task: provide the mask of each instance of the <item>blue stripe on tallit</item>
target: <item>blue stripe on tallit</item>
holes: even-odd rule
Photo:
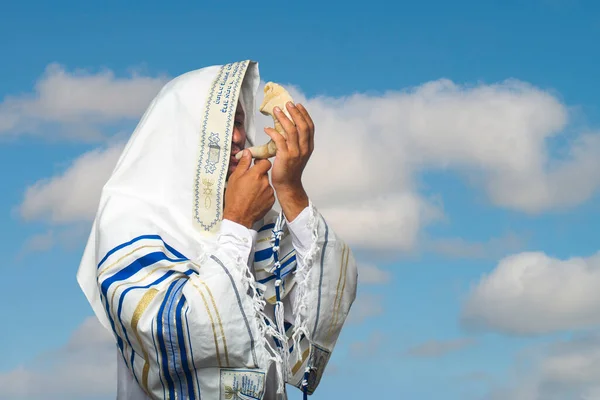
[[[126,267],[122,269],[112,276],[104,280],[101,284],[101,290],[104,296],[107,296],[107,292],[109,288],[113,283],[130,278],[142,269],[157,262],[165,260],[173,262],[178,262],[187,261],[187,258],[179,259],[175,259],[169,258],[164,252],[159,251],[155,252],[149,253],[135,260]]]
[[[130,356],[131,371],[138,385],[140,385],[140,383],[137,377],[134,366],[134,359],[136,354],[132,347],[130,342],[126,334],[126,339],[131,349],[131,358]]]
[[[192,375],[188,363],[188,357],[186,351],[187,347],[185,344],[185,339],[183,330],[182,313],[183,306],[186,304],[186,299],[184,295],[182,295],[179,300],[176,310],[176,317],[175,321],[177,334],[177,341],[179,346],[180,354],[181,365],[186,379],[187,385],[188,396],[185,398],[191,399],[195,399],[194,389]],[[191,349],[191,342],[190,347]]]
[[[286,270],[280,274],[280,279],[284,278],[296,270],[296,265],[292,266],[292,267]],[[258,282],[263,284],[272,281],[272,280],[277,278],[277,275],[272,275],[267,278],[259,280]],[[282,282],[283,285],[286,282]]]
[[[286,270],[284,270],[285,267],[296,261],[296,257],[295,255],[286,260],[282,265],[281,263],[281,268],[282,272],[280,277],[283,278],[285,277],[295,270],[297,265],[295,263],[293,266]],[[258,282],[262,284],[266,283],[272,280],[277,278],[277,275],[273,274],[268,277],[260,280]]]
[[[273,256],[273,247],[268,247],[268,248],[261,250],[255,252],[255,262],[261,262],[267,260]],[[293,249],[285,255],[285,256],[281,258],[284,259],[290,255],[291,254],[295,252],[295,249]],[[257,256],[258,253],[258,258]]]
[[[178,283],[178,281],[175,281],[169,285],[165,298],[160,307],[158,312],[157,325],[157,339],[162,360],[162,369],[164,373],[166,381],[166,385],[169,392],[169,398],[174,398],[175,395],[174,390],[174,383],[170,376],[169,370],[168,359],[166,344],[164,338],[163,327],[164,323],[163,320],[164,316],[163,316],[168,298],[170,298],[173,289]]]
[[[165,259],[171,261],[178,262],[188,260],[182,254],[164,242],[160,236],[156,235],[142,235],[118,246],[109,251],[99,264],[98,268],[107,260],[109,256],[113,254],[117,251],[138,241],[144,239],[157,239],[161,241],[170,252],[180,258],[178,259],[171,259],[163,252],[156,252],[147,254],[137,259],[111,277],[103,281],[100,286],[101,292],[101,298],[104,297],[104,303],[111,327],[116,337],[118,347],[123,352],[123,339],[117,333],[114,320],[110,311],[110,306],[108,302],[108,290],[113,283],[122,280],[126,279],[133,275],[143,268]],[[123,331],[128,344],[132,347],[126,331],[123,327]],[[132,354],[131,364],[134,376],[137,380],[133,366],[133,349]],[[120,310],[117,315],[120,321]],[[126,361],[125,355],[123,354],[124,361]]]
[[[148,289],[150,286],[155,285],[163,281],[176,272],[171,270],[166,272],[159,278],[153,282],[147,285],[143,286],[131,286],[124,290],[119,299],[119,305],[117,308],[117,318],[125,335],[125,339],[127,343],[131,349],[131,371],[133,374],[133,376],[138,384],[140,383],[135,372],[134,363],[135,353],[131,344],[131,340],[129,340],[129,336],[127,334],[127,330],[121,318],[121,312],[123,308],[123,303],[125,296],[130,290],[135,289]]]
[[[156,344],[155,335],[155,330],[151,329],[153,344],[155,351],[157,365],[160,365],[160,361],[159,357],[158,348]],[[166,398],[165,384],[162,378],[162,373],[161,375],[159,371],[159,377],[163,390],[163,398]],[[155,317],[151,326],[153,329],[155,321],[158,325],[158,323]]]
[[[138,241],[145,239],[153,239],[160,240],[170,252],[179,258],[184,258],[186,257],[166,243],[159,235],[141,235],[127,242],[117,246],[109,251],[100,262],[97,267],[100,268],[103,263],[113,254],[117,251],[122,249]]]
[[[177,366],[180,365],[179,353],[176,350],[176,341],[175,343],[176,328],[173,323],[175,316],[175,311],[177,299],[180,297],[183,287],[187,280],[185,279],[180,279],[174,289],[173,293],[169,298],[166,305],[167,313],[167,324],[166,324],[168,335],[168,340],[165,344],[173,358],[169,358],[169,373],[173,378],[173,380],[177,379],[179,385],[174,384],[174,390],[177,390],[177,398],[183,398],[183,386],[182,377],[178,370]]]
[[[261,250],[255,252],[254,262],[258,262],[265,261],[273,256],[273,249],[272,247],[268,247],[268,248]]]
[[[114,321],[110,312],[110,306],[108,300],[108,289],[112,283],[125,279],[132,275],[136,272],[145,267],[163,259],[168,259],[164,253],[160,252],[153,253],[150,253],[134,261],[130,265],[109,278],[108,278],[101,283],[101,292],[104,298],[107,315],[111,324],[111,327],[116,336],[118,345],[121,350],[123,350],[123,341],[116,331]]]
[[[158,284],[165,280],[177,271],[169,270],[162,276],[151,283],[147,285],[141,286],[134,286],[130,287],[123,291],[120,297],[118,305],[117,318],[119,321],[123,331],[125,335],[126,340],[132,350],[131,359],[131,366],[133,374],[137,382],[137,377],[135,373],[134,364],[134,355],[135,353],[128,337],[126,329],[121,318],[121,313],[124,300],[126,294],[130,291],[134,289],[147,289],[154,285]]]
[[[191,363],[194,369],[194,377],[196,378],[196,382],[198,393],[199,399],[201,399],[201,393],[199,385],[199,382],[197,378],[197,373],[193,352],[193,346],[191,346],[191,336],[189,328],[189,324],[187,316],[187,313],[189,309],[189,307],[187,307],[185,313],[186,327],[187,331],[188,341],[190,344],[190,349]]]
[[[169,270],[162,276],[151,283],[147,285],[141,286],[133,286],[128,288],[124,290],[120,297],[118,305],[117,318],[119,321],[123,331],[125,335],[126,340],[131,349],[131,368],[134,376],[139,385],[138,379],[135,373],[134,364],[134,357],[135,353],[132,346],[125,327],[121,318],[122,307],[124,302],[125,295],[130,291],[134,289],[147,289],[162,282],[175,273],[177,272],[173,270]],[[189,276],[192,273],[196,271],[190,269],[182,273]]]
[[[104,297],[104,303],[107,315],[108,318],[111,325],[111,328],[115,335],[117,342],[117,344],[122,354],[123,352],[123,342],[122,338],[118,335],[116,330],[114,321],[111,315],[108,300],[106,296],[102,296],[100,297]],[[124,354],[123,354],[125,366],[126,365],[127,365],[126,359]]]
[[[104,298],[105,307],[112,329],[115,334],[117,340],[117,344],[120,350],[123,351],[123,341],[120,335],[118,335],[115,327],[115,323],[112,317],[108,300],[108,290],[111,284],[120,280],[126,279],[145,267],[153,264],[157,261],[160,261],[166,259],[172,261],[162,252],[154,252],[141,257],[133,262],[128,266],[109,278],[108,278],[101,283],[101,292]],[[130,342],[127,336],[125,329],[123,329],[128,343],[131,346]],[[118,313],[116,318],[120,318]]]
[[[271,229],[275,227],[275,224],[273,223],[269,223],[271,224],[267,224],[262,227],[257,231],[260,232],[270,229]]]

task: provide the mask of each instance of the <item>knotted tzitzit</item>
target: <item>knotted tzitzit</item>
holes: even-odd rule
[[[276,278],[275,283],[276,304],[275,305],[275,322],[278,333],[285,339],[282,341],[274,337],[274,342],[279,349],[281,357],[285,379],[288,381],[291,367],[290,362],[290,350],[285,346],[287,337],[284,322],[284,306],[282,300],[285,292],[285,288],[281,273],[282,266],[280,260],[280,241],[283,236],[283,228],[284,216],[281,211],[271,231],[272,233],[271,241],[273,244],[272,250],[273,254],[273,272]],[[298,360],[301,360],[300,341],[305,335],[306,330],[302,329],[296,332],[292,338],[292,346],[297,348]],[[304,372],[301,387],[304,400],[308,400],[308,381],[311,370],[309,365],[307,365]],[[296,337],[298,333],[303,333],[301,338]]]
[[[273,249],[274,267],[274,272],[276,277],[275,284],[276,301],[275,308],[275,321],[278,331],[285,340],[286,338],[284,323],[284,306],[282,300],[282,296],[285,289],[282,284],[283,282],[281,278],[281,266],[279,254],[279,249],[280,241],[283,235],[282,227],[283,225],[283,213],[280,214],[272,230],[274,243]],[[283,362],[284,378],[288,380],[289,360],[289,353],[284,345],[288,341],[286,340],[282,343],[278,343],[278,345]]]

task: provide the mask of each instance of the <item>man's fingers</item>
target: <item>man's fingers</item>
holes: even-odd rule
[[[297,129],[295,125],[279,107],[274,107],[274,114],[275,116],[281,124],[287,135],[287,149],[290,154],[297,154],[298,150],[298,134]]]
[[[255,162],[251,169],[256,172],[260,175],[266,174],[269,170],[271,168],[272,164],[268,159],[258,159],[260,160],[255,160]]]
[[[297,104],[296,107],[300,112],[302,115],[308,126],[309,134],[309,147],[311,151],[314,149],[314,140],[315,126],[313,121],[305,107],[301,104]]]
[[[267,135],[274,141],[277,147],[277,153],[281,155],[283,152],[283,154],[287,153],[287,142],[285,138],[276,130],[272,128],[266,127],[265,126],[264,130]]]
[[[243,173],[249,169],[251,163],[252,157],[250,151],[246,149],[244,149],[242,155],[242,156],[232,175],[238,175]]]
[[[309,151],[310,137],[309,126],[302,113],[292,102],[288,102],[286,106],[288,111],[290,114],[296,127],[298,140],[298,144],[300,151],[304,154]]]

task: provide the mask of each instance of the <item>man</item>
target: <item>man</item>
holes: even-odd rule
[[[316,210],[302,186],[302,173],[314,149],[314,123],[302,105],[286,104],[291,120],[279,109],[274,112],[288,134],[287,141],[270,127],[264,130],[278,145],[275,160],[256,160],[253,166],[248,150],[238,163],[233,156],[253,142],[255,97],[259,81],[257,63],[246,61],[192,71],[169,82],[154,100],[137,127],[102,192],[100,204],[77,277],[100,322],[114,333],[118,350],[118,399],[286,399],[285,382],[300,388],[307,396],[316,389],[356,294],[357,271],[352,253]],[[272,209],[276,195],[282,212]]]

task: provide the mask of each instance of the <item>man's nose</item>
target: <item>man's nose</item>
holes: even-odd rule
[[[243,135],[240,129],[236,127],[235,126],[233,132],[233,136],[232,138],[234,143],[239,143],[242,141],[243,137],[242,137]]]

